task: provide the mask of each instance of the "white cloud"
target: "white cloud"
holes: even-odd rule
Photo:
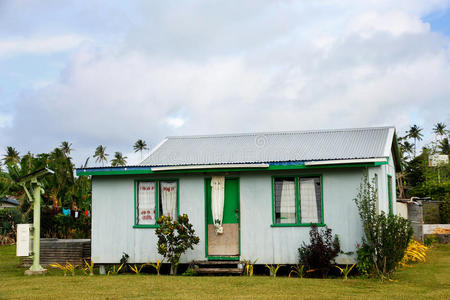
[[[73,34],[67,34],[69,35],[46,36],[35,37],[27,38],[23,37],[19,38],[0,39],[0,57],[5,56],[12,56],[26,54],[50,54],[70,50],[78,46],[82,43],[89,40],[85,37]]]
[[[450,70],[449,42],[446,37],[434,34],[419,16],[429,12],[430,7],[414,1],[366,1],[353,3],[330,1],[301,4],[277,1],[265,5],[249,2],[245,7],[233,5],[209,5],[165,6],[157,4],[141,9],[147,23],[135,25],[125,40],[100,48],[94,43],[75,47],[59,79],[41,88],[23,95],[17,105],[11,137],[17,144],[24,140],[31,145],[57,144],[62,140],[71,140],[83,159],[99,144],[107,145],[110,152],[121,151],[128,154],[130,162],[137,162],[140,155],[130,153],[132,144],[141,137],[153,147],[166,135],[303,129],[384,125],[396,125],[401,131],[419,118],[426,124],[445,120],[448,109]],[[432,7],[443,7],[445,2],[433,1]]]

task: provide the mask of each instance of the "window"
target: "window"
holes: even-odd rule
[[[154,180],[150,181],[135,181],[135,227],[155,227],[157,226],[156,222],[159,216],[165,215],[174,218],[176,218],[178,214],[178,180]]]
[[[273,199],[274,203],[273,220],[273,226],[308,226],[311,224],[323,225],[322,206],[322,199],[321,176],[316,176],[312,177],[273,177]]]

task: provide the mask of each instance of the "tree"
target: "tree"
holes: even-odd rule
[[[14,147],[8,146],[6,149],[6,153],[4,156],[3,160],[5,164],[15,164],[19,163],[20,159],[19,153]]]
[[[148,150],[149,148],[147,146],[146,142],[141,139],[140,139],[134,144],[133,148],[135,151],[136,152],[140,151],[141,155],[141,161],[142,159],[142,151],[144,150]]]
[[[111,160],[111,166],[115,167],[119,166],[123,166],[126,165],[126,161],[127,157],[126,156],[124,157],[121,152],[115,152],[114,157],[115,158]]]
[[[71,147],[72,145],[73,144],[66,141],[63,141],[59,147],[59,148],[63,153],[66,157],[70,155],[72,150],[74,150]]]
[[[447,136],[446,138],[445,138],[439,142],[438,148],[440,149],[442,155],[443,154],[450,155],[450,149],[449,140]]]
[[[96,148],[95,152],[96,153],[92,156],[97,159],[96,160],[97,163],[100,162],[102,163],[102,166],[104,166],[104,163],[108,161],[107,156],[109,156],[109,154],[106,154],[106,147],[100,145]]]
[[[433,133],[437,136],[444,136],[446,133],[446,124],[438,122],[433,129]]]
[[[411,126],[408,132],[408,137],[414,139],[414,158],[416,155],[416,148],[417,140],[422,140],[423,134],[420,132],[424,129],[417,126],[418,125],[414,125],[412,126]]]
[[[190,224],[188,216],[185,214],[181,216],[178,216],[177,220],[173,220],[169,217],[165,216],[158,217],[157,224],[160,226],[154,231],[158,238],[158,243],[157,245],[158,253],[162,255],[166,261],[171,262],[171,274],[176,275],[178,263],[182,254],[188,249],[193,249],[193,246],[199,243],[199,238],[195,234],[192,224]]]

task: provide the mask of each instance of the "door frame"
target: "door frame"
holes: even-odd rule
[[[241,218],[240,195],[240,177],[236,176],[225,176],[225,181],[228,179],[237,179],[238,193],[237,198],[238,196],[238,205],[239,213],[238,222],[239,250],[239,256],[212,256],[208,255],[208,214],[207,207],[208,209],[207,200],[208,202],[207,195],[207,180],[213,177],[204,177],[204,202],[205,210],[204,208],[205,215],[204,213],[205,221],[205,257],[209,260],[240,260],[241,250],[241,241],[240,222]],[[224,208],[225,206],[225,198],[224,200]]]

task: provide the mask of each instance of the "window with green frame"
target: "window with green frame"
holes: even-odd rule
[[[134,227],[157,227],[156,221],[161,215],[169,216],[173,218],[177,217],[179,213],[179,196],[178,179],[163,179],[161,180],[139,180],[135,181],[135,222]]]
[[[273,226],[309,226],[312,224],[323,225],[323,206],[322,183],[322,176],[274,176],[272,179],[273,216]]]
[[[391,175],[387,175],[388,187],[388,197],[389,213],[392,214],[393,214],[393,210],[392,195],[392,177]]]

